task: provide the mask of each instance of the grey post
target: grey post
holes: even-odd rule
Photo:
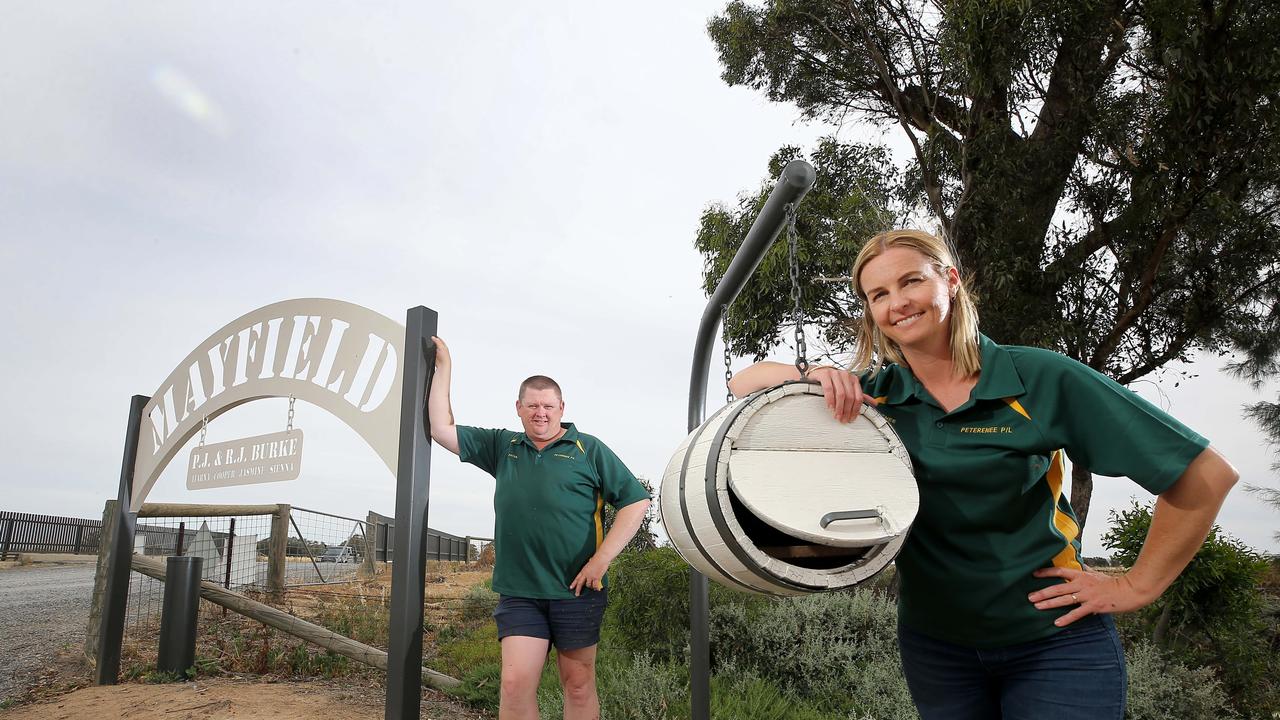
[[[691,432],[701,425],[705,417],[705,399],[711,353],[720,322],[722,310],[734,301],[786,223],[786,205],[798,203],[814,184],[816,173],[810,163],[795,159],[785,167],[768,199],[709,300],[700,321],[696,340],[691,373],[687,431]],[[694,720],[710,720],[710,706],[709,588],[707,577],[691,569],[690,600],[691,658],[690,671],[691,715]]]
[[[108,566],[102,612],[101,634],[95,671],[95,683],[101,685],[117,684],[118,677],[136,522],[136,514],[130,511],[134,469],[137,452],[143,408],[151,399],[146,396],[134,395],[131,400],[116,509],[116,525],[107,559]]]
[[[194,660],[203,559],[197,556],[171,556],[167,558],[157,662],[157,670],[181,675],[194,665]]]
[[[427,524],[431,441],[429,422],[426,413],[426,398],[434,368],[435,350],[430,338],[437,333],[438,314],[422,305],[408,310],[405,340],[396,501],[385,716],[386,720],[418,720],[420,716],[425,579],[425,547]]]

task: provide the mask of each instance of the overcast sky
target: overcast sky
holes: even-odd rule
[[[226,322],[268,303],[295,297],[332,297],[363,305],[403,323],[406,308],[433,307],[455,356],[454,407],[459,423],[516,427],[514,388],[527,374],[548,373],[566,389],[567,419],[609,443],[637,474],[657,480],[685,432],[688,378],[696,325],[705,303],[693,239],[704,207],[759,187],[770,153],[786,143],[807,146],[836,128],[800,123],[795,109],[725,85],[704,23],[724,2],[666,0],[621,6],[597,2],[517,3],[125,2],[114,3],[9,3],[0,31],[0,316],[5,321],[0,366],[7,411],[0,415],[6,510],[96,518],[116,491],[130,395],[151,395],[185,355]],[[355,433],[317,408],[299,403],[295,424],[307,434],[299,481],[196,492],[186,490],[183,461],[164,472],[148,501],[283,503],[362,518],[368,510],[394,515],[394,478]],[[1251,483],[1277,486],[1262,438],[1238,413],[1257,394],[1216,374],[1216,358],[1190,368],[1199,378],[1137,387],[1215,442]],[[493,480],[438,448],[434,451],[429,524],[458,535],[491,535]],[[1219,519],[1227,531],[1256,548],[1276,553],[1280,513],[1237,491]],[[209,443],[285,429],[287,400],[243,405],[210,424]],[[1107,510],[1142,494],[1129,480],[1098,478],[1085,552],[1099,555]],[[718,408],[723,396],[714,363],[708,409]],[[878,131],[847,125],[840,137],[857,140]]]

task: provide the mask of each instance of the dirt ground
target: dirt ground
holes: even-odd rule
[[[385,686],[358,676],[331,680],[281,681],[255,676],[220,676],[185,682],[154,684],[135,682],[111,686],[92,686],[90,664],[76,652],[64,652],[33,676],[15,706],[0,710],[0,720],[140,720],[153,718],[167,720],[379,720],[384,717]],[[448,604],[491,576],[491,569],[463,568],[454,563],[428,563],[425,609],[429,620],[435,615],[444,621]],[[375,602],[387,597],[390,573],[379,573],[376,579],[291,591],[288,604],[293,613],[305,617],[320,595],[355,595]],[[421,716],[424,720],[482,720],[487,717],[424,686]]]
[[[381,720],[384,716],[384,698],[380,689],[353,687],[330,681],[264,683],[248,679],[215,678],[209,680],[164,684],[132,684],[88,687],[0,712],[3,720],[68,720],[118,718],[122,720],[164,719],[169,720],[220,720],[232,718],[250,720],[314,720],[318,718],[349,720]],[[459,720],[485,717],[441,699],[428,696],[430,691],[424,691],[421,716],[425,720]]]

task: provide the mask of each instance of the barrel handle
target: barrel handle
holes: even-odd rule
[[[820,527],[826,529],[831,522],[846,520],[871,519],[873,518],[879,520],[883,523],[883,517],[879,509],[868,509],[866,510],[858,510],[830,512],[824,515],[820,520]]]
[[[873,509],[829,512],[822,517],[819,522],[821,528],[825,530],[833,522],[845,520],[876,519],[880,521],[882,528],[890,533],[880,538],[869,539],[875,544],[884,544],[894,539],[895,532],[887,515],[886,509],[882,506]]]

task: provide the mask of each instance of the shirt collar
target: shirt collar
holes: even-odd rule
[[[979,345],[981,356],[981,371],[978,383],[972,393],[973,398],[986,400],[1020,396],[1026,393],[1011,356],[1004,346],[997,344],[984,335],[979,335]]]
[[[573,423],[560,422],[560,426],[564,429],[564,433],[555,441],[547,445],[545,449],[564,442],[577,443],[579,439],[579,434]],[[512,443],[524,443],[536,449],[535,445],[528,437],[526,433],[520,431],[514,439]]]
[[[978,383],[971,394],[971,398],[986,400],[1025,395],[1025,390],[1012,359],[1007,350],[981,333],[978,340],[981,360],[981,370]],[[908,368],[894,364],[887,364],[880,371],[891,373],[891,379],[884,393],[884,402],[891,405],[900,404],[912,397],[923,398],[926,392]]]

